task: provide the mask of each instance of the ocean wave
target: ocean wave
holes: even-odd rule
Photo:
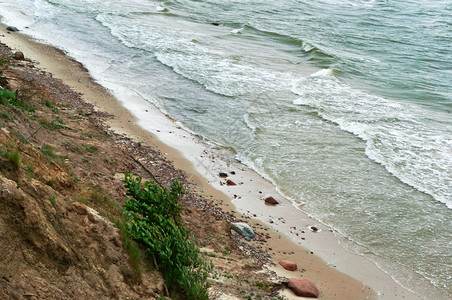
[[[316,109],[321,117],[337,124],[343,130],[351,133],[366,141],[366,155],[371,159],[381,164],[392,174],[397,177],[403,182],[419,190],[432,196],[436,200],[446,204],[448,208],[452,209],[452,188],[449,183],[452,176],[452,128],[449,116],[443,112],[430,110],[420,106],[403,102],[399,102],[372,95],[348,86],[333,76],[331,70],[322,70],[310,76],[301,79],[293,85],[292,92],[301,97],[292,102],[297,105],[305,105]]]

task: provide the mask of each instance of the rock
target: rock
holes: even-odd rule
[[[296,271],[297,269],[297,264],[294,262],[287,260],[283,260],[279,261],[279,263],[283,268],[289,271]]]
[[[228,179],[226,182],[227,186],[234,186],[237,184],[232,181],[233,180]]]
[[[19,51],[18,51],[14,53],[14,58],[17,60],[24,60],[25,58],[23,52]]]
[[[8,26],[6,29],[9,31],[11,31],[16,32],[20,30],[16,27],[12,26]]]
[[[320,230],[318,228],[314,226],[311,226],[309,227],[311,231],[316,232]]]
[[[279,202],[271,196],[267,195],[269,196],[265,196],[264,199],[265,203],[272,205],[280,204],[279,203]]]
[[[314,283],[310,280],[305,278],[293,278],[289,280],[288,285],[289,289],[290,289],[298,296],[312,298],[318,298],[319,294],[319,292],[317,288]]]
[[[231,223],[232,229],[238,233],[248,241],[255,237],[255,234],[251,227],[248,224],[244,223]]]
[[[235,171],[231,171],[230,174],[235,175],[237,173]]]
[[[212,22],[211,24],[215,26],[219,26],[220,24],[216,22]]]
[[[223,172],[220,172],[219,175],[220,177],[224,178],[228,177],[228,174]]]

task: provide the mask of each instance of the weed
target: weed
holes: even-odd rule
[[[13,165],[16,170],[19,170],[21,165],[20,155],[17,149],[16,150],[12,152],[8,151],[4,154],[4,157],[8,159],[12,162]]]
[[[49,200],[54,207],[56,202],[55,199],[56,199],[55,195],[51,195],[50,197],[49,195]]]
[[[83,133],[84,136],[91,138],[93,138],[93,135],[89,133]]]
[[[91,159],[88,157],[86,157],[81,160],[85,163],[89,163]]]
[[[52,179],[51,179],[47,181],[46,184],[51,187],[53,188],[55,185],[55,181]]]
[[[55,123],[53,120],[49,122],[48,121],[44,119],[40,119],[39,121],[38,119],[39,124],[44,128],[51,130],[54,130],[65,129],[66,127],[58,123]]]
[[[94,146],[90,145],[86,145],[84,146],[86,150],[86,151],[90,152],[88,153],[97,154],[98,152],[98,148]]]
[[[65,124],[64,121],[60,118],[58,117],[57,116],[56,121],[61,124]]]
[[[45,157],[48,163],[49,163],[53,160],[54,160],[59,157],[58,156],[55,152],[55,148],[47,144],[43,144],[41,148],[41,152]]]
[[[94,187],[91,194],[91,199],[94,203],[99,204],[100,202],[104,202],[104,200],[108,200],[108,197],[104,196],[103,195],[102,190],[98,187]]]
[[[11,121],[13,120],[10,115],[6,112],[2,112],[0,115],[1,117],[10,121]]]
[[[63,145],[71,151],[75,153],[82,154],[83,154],[83,152],[79,147],[72,144],[68,141],[64,142],[61,144]]]
[[[18,139],[19,140],[24,144],[29,144],[29,141],[23,136],[17,133],[16,135]]]

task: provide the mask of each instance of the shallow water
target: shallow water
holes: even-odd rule
[[[94,0],[89,2],[82,0],[0,0],[0,13],[8,24],[16,25],[26,33],[63,48],[85,65],[100,82],[123,83],[208,140],[233,149],[237,157],[269,179],[306,212],[345,235],[344,246],[355,251],[376,253],[379,265],[405,286],[428,296],[413,274],[419,274],[439,288],[451,294],[452,254],[451,240],[452,176],[452,53],[449,49],[452,41],[451,5],[449,1],[357,1],[353,0],[283,1],[196,1]]]

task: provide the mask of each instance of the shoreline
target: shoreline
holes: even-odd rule
[[[157,108],[129,90],[116,90],[116,98],[106,88],[116,88],[104,83],[105,88],[96,83],[85,68],[59,50],[50,46],[41,44],[24,35],[16,33],[8,34],[2,29],[1,33],[5,36],[2,41],[12,48],[24,52],[25,57],[39,62],[40,67],[62,80],[76,91],[83,94],[82,98],[95,106],[97,110],[105,111],[116,116],[108,123],[113,131],[126,134],[134,140],[159,149],[173,162],[176,168],[184,170],[202,193],[223,201],[223,208],[231,210],[233,204],[238,212],[250,217],[253,225],[266,221],[271,217],[274,221],[264,225],[294,238],[296,236],[291,228],[296,227],[298,231],[305,231],[304,236],[306,240],[298,241],[302,246],[296,245],[289,238],[281,237],[278,232],[273,232],[266,245],[273,249],[275,262],[283,258],[296,261],[300,267],[306,269],[302,276],[312,279],[318,286],[321,292],[321,298],[327,298],[334,294],[338,295],[344,287],[356,292],[342,291],[350,299],[362,299],[363,294],[357,293],[367,285],[376,291],[382,299],[398,299],[401,294],[413,300],[418,296],[401,287],[388,275],[382,271],[366,258],[349,253],[340,245],[334,233],[330,229],[298,210],[293,210],[293,204],[278,193],[273,185],[258,174],[239,162],[221,161],[228,155],[203,143],[199,137],[186,131],[171,119],[160,112]],[[236,171],[236,175],[227,177],[236,182],[237,186],[220,185],[224,181],[216,175],[220,172]],[[266,206],[260,198],[268,193],[276,198],[281,204],[275,207]],[[293,277],[299,274],[284,272],[280,268],[276,268],[277,273]],[[308,226],[317,226],[322,231],[315,233],[309,231]],[[359,276],[362,269],[370,270],[368,276]],[[366,298],[376,298],[371,292],[366,291]],[[120,101],[125,98],[129,99],[127,103]],[[126,110],[133,106],[132,112]],[[296,252],[291,255],[282,253]],[[336,269],[341,271],[348,275],[341,274]],[[236,194],[238,199],[232,200]],[[352,279],[349,275],[360,280]],[[283,220],[277,220],[283,216]],[[328,265],[337,266],[333,268]]]

